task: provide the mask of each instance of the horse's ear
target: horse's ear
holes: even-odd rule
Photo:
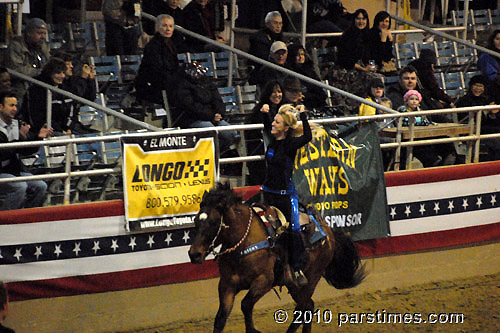
[[[205,190],[202,196],[202,201],[205,199],[209,192],[206,190]]]

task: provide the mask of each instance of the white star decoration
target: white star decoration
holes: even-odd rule
[[[55,245],[54,255],[55,253],[57,257],[57,259],[62,252],[61,249],[61,244],[57,245]]]
[[[136,242],[136,237],[131,237],[130,239],[130,243],[127,245],[132,248],[133,251],[135,249],[133,248],[137,245]]]
[[[437,215],[439,211],[440,210],[439,203],[440,202],[436,202],[434,203],[434,207],[433,211],[434,210]]]
[[[36,250],[34,254],[36,257],[38,261],[39,257],[39,256],[43,255],[42,250],[42,246],[36,246]]]
[[[99,249],[100,251],[99,241],[94,241],[94,245],[92,249],[94,252],[95,255]]]
[[[117,245],[117,241],[116,239],[112,239],[112,245],[110,247],[114,250],[112,251],[116,252],[116,249],[119,248],[118,243]]]
[[[492,206],[494,206],[496,202],[496,195],[492,195],[491,197],[491,201],[490,202]]]
[[[148,244],[151,249],[154,243],[155,243],[154,240],[154,235],[149,235],[149,237],[147,243]]]
[[[170,233],[168,233],[166,238],[165,241],[169,247],[170,243],[171,241],[172,243],[172,234]]]
[[[420,204],[420,208],[419,212],[421,213],[422,216],[424,214],[426,210],[425,208],[425,204]]]
[[[454,209],[454,204],[453,200],[450,200],[449,203],[448,208],[450,212]]]
[[[393,220],[396,214],[397,214],[396,211],[396,207],[391,207],[391,211],[390,214],[392,218]]]
[[[463,206],[464,210],[466,210],[468,206],[468,199],[464,198],[463,201],[462,208]]]
[[[406,208],[405,213],[407,216],[407,217],[411,214],[411,210],[409,205],[406,205]]]
[[[482,204],[482,198],[480,195],[478,198],[477,196],[476,206],[478,206],[480,208]]]
[[[189,235],[189,231],[184,231],[184,234],[183,239],[185,242],[186,244],[190,238]]]
[[[73,250],[71,251],[75,252],[75,256],[79,256],[79,252],[82,250],[80,249],[81,243],[79,242],[75,242],[75,246]]]
[[[13,257],[17,257],[16,258],[19,263],[21,256],[22,258],[21,249],[22,251],[22,246],[21,248],[16,248],[15,255],[14,253]]]

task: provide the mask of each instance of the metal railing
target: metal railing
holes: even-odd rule
[[[465,163],[477,163],[479,159],[479,145],[481,140],[500,139],[500,133],[494,134],[480,134],[480,121],[482,111],[498,109],[499,106],[491,106],[485,106],[423,111],[369,116],[358,116],[313,120],[309,122],[319,124],[338,124],[368,121],[381,121],[385,119],[397,119],[405,117],[427,116],[431,115],[470,112],[474,113],[476,117],[469,117],[469,134],[464,136],[421,140],[415,141],[411,138],[407,141],[403,141],[400,134],[392,143],[381,144],[381,149],[396,149],[396,155],[404,147],[408,147],[458,142],[468,142],[471,154],[466,158]],[[67,146],[64,171],[55,173],[21,177],[17,177],[13,179],[0,179],[0,184],[8,182],[18,182],[30,180],[41,180],[64,179],[64,204],[70,204],[70,179],[77,177],[118,174],[122,174],[122,167],[117,167],[83,171],[72,171],[71,168],[75,160],[72,149],[74,145],[85,143],[117,141],[124,136],[139,136],[144,137],[162,134],[162,132],[147,133],[122,134],[64,139],[55,138],[51,140],[8,143],[0,145],[0,149],[24,148],[38,146]],[[172,130],[168,131],[169,134],[181,134],[201,132],[211,130],[218,132],[233,130],[241,131],[248,130],[263,130],[263,124],[252,124],[250,125],[236,125],[208,128]],[[221,158],[218,162],[222,164],[257,161],[265,158],[261,155],[248,156],[229,158]],[[399,133],[401,130],[401,120],[397,125]]]

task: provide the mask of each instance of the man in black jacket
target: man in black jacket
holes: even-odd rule
[[[19,209],[25,207],[33,207],[42,206],[47,186],[45,182],[40,180],[33,181],[2,183],[0,185],[0,192],[7,194],[0,209],[0,210]],[[32,140],[29,125],[14,119],[17,113],[17,99],[15,93],[8,91],[2,91],[0,94],[0,144],[11,142]],[[0,178],[13,178],[21,176],[30,176],[33,174],[28,173],[19,156],[23,154],[32,154],[38,150],[38,147],[31,147],[22,149],[18,148],[6,149],[0,149]],[[38,132],[38,139],[42,139],[52,135],[53,129],[44,127]]]
[[[257,32],[250,36],[249,40],[250,42],[249,53],[259,58],[266,60],[268,59],[270,53],[270,49],[272,44],[277,41],[283,41],[283,37],[282,30],[283,22],[281,14],[277,11],[268,12],[265,18],[265,27]],[[261,65],[256,63],[252,63],[255,67],[255,71],[258,71]]]

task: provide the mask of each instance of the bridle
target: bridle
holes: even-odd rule
[[[254,210],[249,207],[250,215],[249,213],[249,218],[246,230],[244,234],[240,240],[232,247],[225,250],[221,252],[216,252],[215,249],[215,243],[221,232],[223,228],[226,229],[231,228],[223,222],[223,214],[221,214],[221,216],[218,230],[208,249],[208,254],[212,253],[216,256],[221,256],[219,255],[227,254],[232,252],[241,245],[248,235],[251,225],[253,217],[253,211]]]

